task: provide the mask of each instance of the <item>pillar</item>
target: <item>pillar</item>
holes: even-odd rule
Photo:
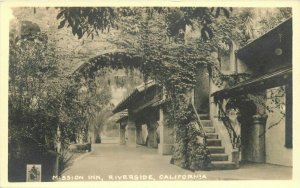
[[[120,141],[120,145],[125,145],[126,143],[125,136],[126,128],[126,124],[124,125],[123,126],[121,122],[120,124],[120,128],[119,131],[120,129],[119,137]]]
[[[152,121],[147,124],[148,132],[148,138],[147,147],[153,148],[157,148],[158,147],[157,138],[157,131],[158,123],[156,121]]]
[[[254,115],[253,118],[253,124],[250,130],[249,145],[248,144],[249,154],[248,159],[253,162],[264,163],[266,154],[265,153],[265,129],[267,116],[265,115]]]
[[[143,145],[144,143],[142,132],[142,126],[140,125],[138,126],[136,126],[136,144]]]
[[[159,109],[159,122],[158,120],[159,128],[160,142],[158,145],[158,153],[162,155],[171,155],[172,153],[172,149],[174,142],[173,127],[168,127],[164,121],[164,114],[163,109]]]
[[[126,133],[126,145],[131,146],[136,146],[136,127],[134,114],[132,112],[128,112],[128,119],[126,131],[127,135]]]

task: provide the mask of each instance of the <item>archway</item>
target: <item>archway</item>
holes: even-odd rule
[[[112,117],[112,111],[115,106],[120,102],[122,98],[126,95],[138,85],[144,81],[143,75],[141,71],[142,58],[133,53],[123,52],[113,52],[109,53],[102,54],[92,58],[87,62],[83,64],[74,71],[71,77],[80,87],[84,87],[87,93],[89,92],[88,96],[93,95],[97,95],[97,91],[101,90],[96,82],[100,81],[100,85],[107,85],[106,90],[110,90],[111,95],[101,96],[98,97],[110,97],[110,104],[101,104],[101,110],[94,112],[97,120],[90,122],[88,126],[93,126],[92,131],[98,132],[89,135],[90,139],[92,137],[93,142],[99,136],[99,132],[109,132],[105,129],[108,127],[115,127],[116,122],[114,117]],[[120,96],[115,96],[117,94],[122,96],[120,100]],[[111,119],[108,122],[107,119]],[[118,99],[114,99],[118,97]]]
[[[116,69],[125,69],[130,70],[137,69],[141,70],[140,68],[143,66],[142,61],[142,57],[134,53],[126,52],[110,52],[112,53],[107,53],[96,56],[92,58],[87,62],[78,67],[73,73],[72,76],[75,77],[82,75],[86,78],[94,78],[96,72],[101,69],[109,67],[109,68]]]
[[[237,119],[240,124],[241,144],[241,161],[244,162],[249,161],[249,156],[252,156],[248,153],[251,152],[250,145],[251,144],[250,137],[251,135],[249,134],[251,131],[253,127],[253,116],[257,114],[257,107],[255,103],[253,101],[241,96],[230,100],[227,104],[225,109],[236,108],[237,108],[239,112]]]

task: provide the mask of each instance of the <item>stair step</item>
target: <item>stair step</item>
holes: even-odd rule
[[[205,132],[208,133],[215,133],[215,128],[213,127],[204,127]]]
[[[207,138],[210,139],[218,139],[218,134],[216,133],[207,133]]]
[[[200,119],[203,120],[209,120],[210,119],[208,114],[199,114]]]
[[[209,146],[206,148],[208,148],[211,154],[218,153],[225,153],[225,148],[221,146]]]
[[[212,127],[212,125],[211,120],[201,120],[202,123],[204,127]]]
[[[207,146],[221,146],[221,140],[219,139],[209,139],[205,140],[207,141]]]
[[[228,155],[227,154],[223,154],[215,153],[216,154],[211,154],[210,160],[211,159],[213,161],[228,161]]]
[[[228,161],[213,161],[211,162],[212,166],[212,170],[227,170],[236,169],[238,168],[235,163]]]

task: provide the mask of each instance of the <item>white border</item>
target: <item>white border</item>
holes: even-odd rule
[[[300,131],[297,115],[300,114],[296,104],[300,104],[298,88],[300,79],[299,64],[300,25],[300,1],[296,0],[266,0],[262,1],[254,0],[245,1],[239,0],[182,0],[122,0],[123,1],[109,0],[103,2],[104,0],[91,1],[85,0],[53,0],[49,1],[43,0],[36,1],[28,0],[0,0],[0,59],[1,57],[0,66],[0,133],[0,187],[76,187],[88,186],[121,187],[127,186],[134,187],[155,187],[159,186],[163,187],[167,186],[178,187],[186,186],[229,187],[264,187],[268,186],[277,187],[300,187],[300,176],[299,165],[300,159],[299,152],[300,140],[298,134]],[[293,82],[294,86],[293,113],[293,131],[294,137],[293,146],[293,180],[275,181],[265,181],[261,180],[257,181],[207,181],[185,182],[181,181],[155,182],[74,182],[27,183],[7,183],[7,164],[8,158],[7,154],[8,136],[8,108],[7,110],[8,102],[8,40],[9,27],[7,17],[10,7],[16,7],[18,6],[46,6],[51,7],[60,6],[213,6],[236,7],[293,7]]]

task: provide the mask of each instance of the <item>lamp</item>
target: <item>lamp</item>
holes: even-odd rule
[[[274,51],[274,53],[278,56],[282,55],[283,52],[281,48],[276,48]]]

